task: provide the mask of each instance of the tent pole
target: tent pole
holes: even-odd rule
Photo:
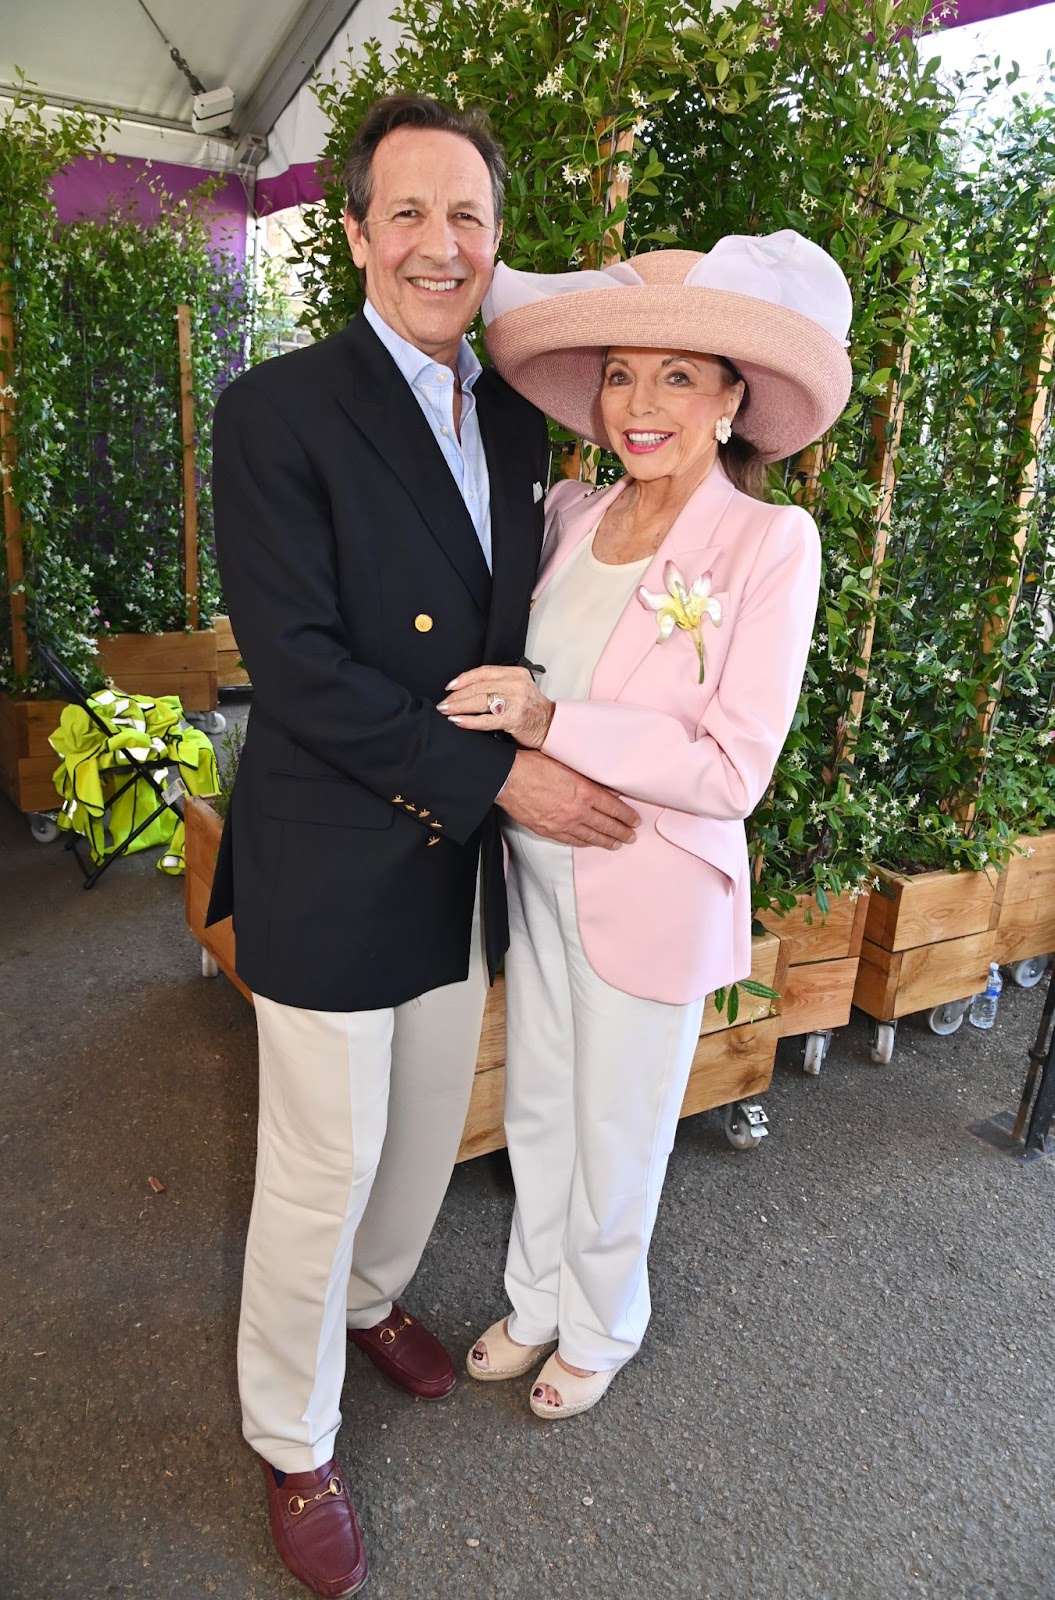
[[[194,428],[194,404],[190,307],[184,304],[177,307],[180,377],[180,399],[182,446],[183,524],[183,555],[187,626],[197,630],[199,623],[198,536]]]

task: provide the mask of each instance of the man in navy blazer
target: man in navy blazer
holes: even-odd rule
[[[520,661],[540,546],[549,455],[544,418],[478,362],[464,336],[489,286],[501,230],[503,158],[484,121],[415,96],[379,101],[362,124],[346,166],[348,244],[365,277],[367,306],[340,334],[248,371],[221,396],[215,420],[214,495],[219,561],[233,626],[254,687],[253,709],[217,868],[210,920],[234,913],[238,973],[254,993],[260,1049],[260,1113],[255,1197],[247,1242],[238,1355],[244,1434],[262,1460],[275,1545],[290,1569],[320,1597],[351,1594],[365,1578],[366,1562],[345,1477],[333,1459],[348,1339],[392,1381],[424,1399],[442,1398],[456,1382],[448,1352],[399,1302],[429,1236],[454,1164],[471,1089],[487,982],[508,941],[498,807],[539,835],[612,849],[631,838],[636,815],[610,792],[542,755],[453,727],[435,708],[453,676],[480,661]]]

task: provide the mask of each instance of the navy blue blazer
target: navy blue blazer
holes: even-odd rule
[[[544,418],[487,368],[474,388],[490,478],[493,575],[489,574],[466,506],[410,387],[361,315],[334,337],[249,369],[219,398],[214,425],[213,493],[219,565],[234,632],[254,689],[246,740],[221,845],[208,921],[234,916],[238,974],[251,990],[285,1004],[325,1011],[392,1006],[466,976],[478,865],[482,872],[485,943],[492,972],[508,940],[501,844],[493,800],[508,775],[516,749],[506,740],[456,728],[434,709],[453,675],[486,661],[513,663],[521,658],[543,530],[544,509],[533,488],[547,483],[549,450]]]

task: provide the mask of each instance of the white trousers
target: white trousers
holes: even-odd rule
[[[608,985],[590,967],[579,939],[571,849],[510,827],[510,950],[506,960],[507,1034],[505,1126],[517,1194],[504,1283],[511,1303],[510,1336],[526,1345],[558,1338],[561,1356],[572,1365],[595,1371],[616,1369],[638,1351],[651,1313],[646,1259],[699,1030],[704,1001],[675,1005],[636,998]]]
[[[487,987],[477,903],[473,924],[469,978],[394,1008],[345,1013],[303,1010],[255,996],[259,1044],[260,1100],[255,1192],[247,1239],[238,1345],[238,1373],[245,1439],[271,1464],[288,1473],[314,1469],[333,1457],[345,1368],[346,1327],[369,1327],[386,1317],[416,1269],[447,1188],[467,1115]]]

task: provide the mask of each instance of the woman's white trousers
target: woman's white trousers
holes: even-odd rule
[[[256,1184],[247,1240],[238,1344],[238,1371],[244,1435],[253,1448],[281,1471],[300,1472],[325,1464],[334,1454],[345,1368],[346,1328],[373,1326],[387,1315],[416,1269],[447,1188],[466,1118],[478,1049],[487,984],[476,907],[468,979],[394,1008],[348,1013],[302,1010],[255,997],[261,1079]]]
[[[511,1306],[510,1336],[527,1345],[559,1337],[559,1353],[571,1364],[589,1370],[613,1370],[635,1354],[651,1314],[646,1258],[700,1025],[703,1001],[677,1006],[635,997],[609,986],[590,967],[579,940],[571,849],[510,827],[510,948],[507,960],[506,1134],[517,1192],[505,1281]],[[642,938],[639,927],[627,925],[627,940]]]

